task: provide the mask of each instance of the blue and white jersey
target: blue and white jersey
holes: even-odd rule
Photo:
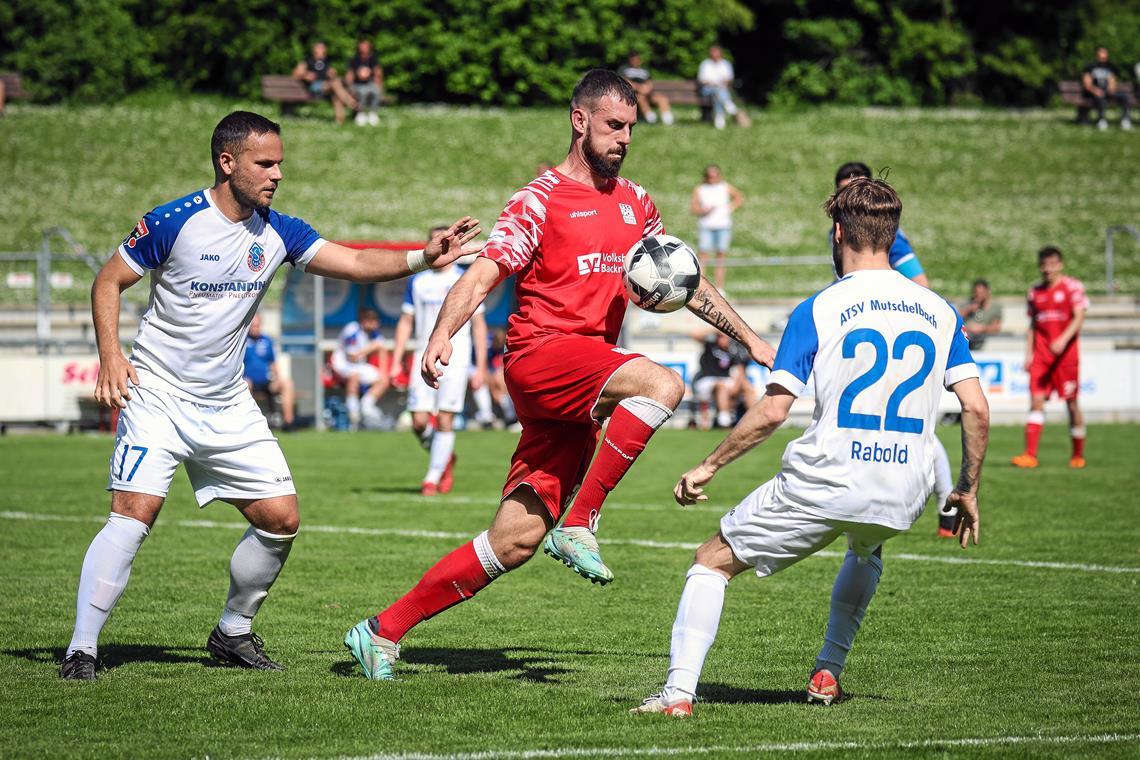
[[[414,337],[417,348],[417,360],[430,336],[443,303],[449,291],[460,278],[465,270],[453,265],[445,271],[427,270],[416,274],[408,280],[402,305],[402,313],[414,315]],[[452,338],[453,356],[457,361],[472,355],[470,322],[466,322]],[[485,312],[481,303],[474,313],[479,315]]]
[[[768,385],[778,385],[799,396],[812,381],[816,400],[812,422],[802,436],[787,445],[775,486],[777,495],[800,508],[833,519],[882,525],[905,531],[917,520],[933,487],[934,431],[942,389],[978,375],[957,310],[941,297],[893,270],[859,270],[846,276],[795,307],[782,337]]]
[[[354,320],[346,324],[338,335],[338,346],[336,350],[340,355],[340,359],[347,363],[368,363],[368,357],[361,358],[355,362],[349,358],[350,354],[358,352],[364,349],[370,344],[382,338],[380,331],[370,332],[364,330],[358,321]]]
[[[138,373],[140,384],[201,404],[217,406],[232,404],[249,391],[243,379],[243,357],[249,325],[278,267],[287,262],[304,268],[325,242],[305,221],[262,208],[242,222],[231,222],[214,204],[210,190],[200,190],[148,212],[118,249],[118,254],[139,276],[151,271],[151,301],[142,319],[130,359]]]

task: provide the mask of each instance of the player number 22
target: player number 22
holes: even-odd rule
[[[900,416],[899,409],[904,398],[922,386],[933,367],[935,356],[935,347],[933,341],[927,334],[916,331],[906,331],[896,338],[891,355],[894,360],[902,359],[908,347],[915,346],[923,351],[923,361],[918,371],[898,385],[888,398],[884,421],[877,415],[853,413],[851,408],[856,396],[877,382],[886,372],[888,357],[886,338],[878,331],[867,327],[853,330],[845,336],[841,352],[845,359],[854,359],[857,346],[863,343],[870,343],[875,348],[875,362],[869,370],[852,381],[842,392],[838,412],[838,427],[868,430],[884,430],[897,432],[920,434],[924,428],[924,419]]]
[[[135,474],[148,451],[148,447],[138,446],[134,446],[124,443],[122,448],[122,452],[120,457],[116,479],[123,480],[123,476],[129,452],[134,451],[138,452],[138,456],[125,479],[126,482],[130,482]]]

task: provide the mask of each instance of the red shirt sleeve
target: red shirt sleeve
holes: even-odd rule
[[[1069,279],[1068,283],[1069,287],[1070,308],[1074,313],[1087,310],[1090,306],[1090,302],[1088,298],[1082,282],[1075,279]]]
[[[658,210],[647,192],[639,185],[635,185],[635,192],[642,205],[645,215],[645,222],[642,237],[647,237],[664,233],[665,229]]]
[[[517,192],[508,202],[490,234],[488,242],[481,254],[497,263],[511,274],[519,272],[531,261],[542,240],[546,217],[545,199],[529,186]]]

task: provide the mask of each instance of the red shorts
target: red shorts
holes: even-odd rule
[[[553,337],[517,353],[508,352],[505,359],[505,381],[523,429],[503,491],[504,498],[523,485],[529,485],[543,502],[553,518],[557,520],[583,478],[595,451],[600,424],[593,416],[593,410],[606,384],[622,365],[641,356],[596,339],[583,336],[567,335]]]
[[[1079,387],[1079,362],[1076,358],[1070,359],[1045,359],[1035,356],[1029,370],[1031,396],[1043,396],[1047,399],[1055,392],[1060,399],[1069,400],[1077,398]]]

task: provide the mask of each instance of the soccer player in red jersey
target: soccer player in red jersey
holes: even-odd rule
[[[571,102],[572,141],[567,158],[514,195],[504,209],[483,252],[448,294],[423,355],[421,373],[433,386],[451,357],[450,339],[501,279],[517,273],[518,312],[510,319],[504,375],[523,430],[511,464],[498,512],[488,530],[438,561],[411,591],[375,617],[364,620],[348,632],[344,641],[369,679],[392,679],[392,664],[398,656],[397,642],[416,624],[472,596],[500,575],[527,562],[546,537],[545,550],[595,582],[608,583],[613,576],[600,557],[594,532],[604,500],[643,450],[652,434],[669,419],[684,394],[683,380],[673,371],[615,345],[628,303],[622,280],[623,255],[640,239],[664,231],[657,209],[642,187],[618,175],[637,119],[637,96],[625,79],[610,71],[592,70],[576,85]],[[701,318],[745,345],[754,359],[770,367],[774,349],[753,332],[710,283],[704,278],[688,308]],[[597,446],[601,420],[610,419],[602,446]],[[574,502],[559,528],[551,530],[572,498]]]
[[[1045,418],[1044,403],[1054,392],[1068,404],[1072,453],[1069,466],[1077,469],[1085,467],[1084,448],[1086,434],[1083,415],[1078,403],[1079,379],[1079,334],[1089,303],[1082,282],[1063,274],[1063,254],[1057,247],[1047,246],[1038,252],[1038,267],[1043,281],[1032,286],[1028,294],[1028,309],[1031,325],[1028,337],[1025,367],[1030,377],[1031,408],[1027,418],[1025,435],[1026,445],[1025,452],[1011,459],[1013,465],[1024,468],[1038,467],[1037,450]]]

